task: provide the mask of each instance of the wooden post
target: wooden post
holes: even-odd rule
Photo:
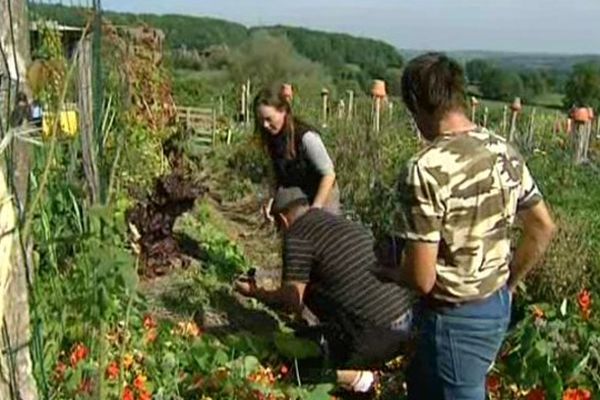
[[[508,107],[509,106],[505,105],[503,107],[503,116],[502,121],[501,130],[504,135],[506,135],[508,124]]]
[[[374,130],[377,134],[380,130],[380,122],[381,102],[381,97],[376,96],[375,98],[374,96]]]
[[[489,112],[488,106],[484,108],[483,126],[485,128],[487,128]]]
[[[353,115],[354,111],[354,93],[352,90],[348,90],[347,92],[348,96],[348,102],[347,119],[348,121],[352,120]]]
[[[11,222],[24,220],[27,201],[32,157],[30,144],[21,140],[12,141],[12,157],[3,159],[13,175],[5,178],[12,183],[3,197],[6,212],[2,212],[2,258],[9,259],[8,263],[3,262],[0,286],[1,304],[0,310],[3,332],[0,344],[3,350],[0,356],[2,371],[0,382],[0,399],[36,400],[39,396],[34,377],[31,355],[34,342],[31,334],[30,321],[29,288],[32,287],[35,274],[33,266],[33,243],[30,237],[23,235],[21,224]],[[18,90],[31,95],[26,79],[26,71],[30,58],[28,4],[27,0],[6,0],[0,2],[0,44],[3,54],[0,59],[0,76],[8,82],[8,91],[14,83]],[[15,210],[16,218],[9,217]],[[14,104],[7,104],[10,108]]]
[[[240,121],[244,123],[245,125],[246,121],[246,97],[247,93],[245,84],[243,84],[241,88],[241,92],[240,113]]]
[[[381,101],[387,97],[385,82],[382,80],[374,80],[371,92],[373,99],[373,108],[374,126],[374,130],[377,134],[380,130],[381,106]]]
[[[479,103],[478,99],[474,97],[471,97],[471,118],[472,122],[476,123],[476,116],[477,110]]]
[[[516,134],[516,129],[517,117],[519,113],[522,109],[522,105],[521,101],[519,97],[517,97],[514,101],[511,106],[512,115],[511,118],[511,122],[509,138],[509,142],[513,142],[515,138]]]
[[[246,108],[245,117],[246,117],[245,121],[246,125],[250,122],[251,104],[252,100],[251,99],[251,83],[250,79],[248,79],[246,85]]]
[[[329,94],[329,90],[325,88],[323,88],[321,92],[322,102],[322,124],[325,128],[327,125],[327,120],[328,106]]]
[[[574,124],[575,128],[575,135],[573,135],[574,143],[574,162],[578,165],[584,162],[585,144],[587,128],[587,123],[577,122]]]
[[[574,124],[574,133],[572,136],[572,145],[574,153],[574,163],[577,165],[587,161],[587,154],[591,130],[590,129],[590,122],[593,115],[593,110],[583,107],[572,109],[571,114]]]
[[[81,146],[84,174],[86,178],[91,203],[96,204],[100,199],[100,182],[94,142],[93,107],[92,82],[92,44],[89,37],[83,40],[78,46],[77,59],[79,77],[78,88],[79,115],[80,115],[79,121]]]
[[[338,103],[337,116],[339,120],[343,120],[345,117],[345,103],[343,99],[340,99]]]

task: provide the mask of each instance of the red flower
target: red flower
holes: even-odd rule
[[[499,392],[501,387],[501,381],[498,375],[491,375],[487,377],[487,379],[486,383],[487,389],[490,393],[495,394]]]
[[[146,336],[145,337],[145,342],[146,344],[153,343],[156,339],[158,336],[158,332],[156,328],[150,328],[147,332]]]
[[[135,388],[139,390],[140,391],[144,391],[146,390],[145,385],[147,378],[143,375],[138,375],[134,380],[133,384]]]
[[[563,396],[563,400],[591,400],[591,392],[585,389],[568,389],[564,392]]]
[[[56,366],[54,370],[54,379],[59,382],[64,380],[64,376],[67,369],[67,365],[60,361],[59,361]]]
[[[284,364],[283,364],[280,369],[280,375],[283,377],[287,376],[287,375],[289,372],[289,368]]]
[[[589,319],[591,312],[591,305],[592,303],[591,294],[588,290],[584,289],[579,293],[578,298],[578,303],[583,316],[585,320]]]
[[[148,314],[144,317],[143,321],[143,325],[145,329],[149,330],[157,327],[157,323],[155,319],[149,314]]]
[[[152,396],[150,392],[146,390],[141,390],[143,391],[140,391],[138,399],[141,400],[152,400]]]
[[[123,400],[135,400],[133,391],[128,387],[125,387],[123,392],[122,399]]]
[[[90,395],[92,392],[92,383],[91,379],[87,378],[83,378],[78,387],[78,393]]]
[[[108,365],[106,369],[106,373],[105,373],[108,380],[115,380],[118,378],[119,374],[119,367],[117,363],[118,362],[113,361]]]
[[[541,319],[545,317],[545,313],[544,312],[539,306],[535,305],[533,307],[533,314],[535,319],[537,320]]]
[[[542,389],[537,388],[530,391],[527,395],[526,400],[545,400],[546,398],[544,390]]]
[[[72,367],[75,367],[79,362],[83,360],[88,356],[89,352],[89,350],[81,343],[77,343],[73,348],[70,356],[70,360]]]

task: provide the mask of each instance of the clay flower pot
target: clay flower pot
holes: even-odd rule
[[[375,80],[374,79],[373,84],[371,91],[372,96],[378,98],[385,98],[387,95],[385,82],[382,80]]]
[[[576,108],[572,110],[571,114],[571,118],[577,123],[585,123],[589,121],[590,120],[590,116],[589,109],[584,107],[579,107],[581,108]]]
[[[329,90],[326,88],[322,88],[321,92],[321,96],[325,96],[329,94]]]
[[[522,109],[522,103],[520,97],[516,97],[511,105],[511,110],[514,112],[520,112]]]
[[[478,99],[476,97],[472,96],[471,99],[471,104],[473,107],[477,107],[480,103]]]

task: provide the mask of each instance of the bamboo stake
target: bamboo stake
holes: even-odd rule
[[[484,109],[483,126],[485,128],[487,128],[489,114],[489,110],[488,107],[485,107]]]
[[[246,123],[246,114],[245,116],[246,110],[246,97],[247,93],[245,84],[243,84],[242,87],[240,113],[240,118],[241,122]]]
[[[352,120],[353,115],[354,111],[354,93],[352,90],[348,90],[347,92],[348,96],[348,102],[347,119],[348,121]]]
[[[389,116],[389,120],[391,124],[393,120],[394,107],[394,105],[393,101],[389,101],[388,108]]]
[[[246,97],[245,122],[247,125],[250,121],[250,117],[251,97],[251,83],[250,79],[248,79],[246,85]]]
[[[343,120],[345,117],[345,103],[343,99],[340,99],[338,103],[337,116],[339,120]]]
[[[508,106],[506,105],[504,105],[503,110],[503,116],[501,128],[503,134],[506,135],[508,122]]]
[[[327,126],[327,114],[328,106],[329,94],[329,90],[325,88],[323,88],[321,92],[322,102],[322,123],[324,127]]]
[[[375,98],[374,96],[374,129],[377,134],[380,130],[380,121],[381,101],[381,97],[376,96]]]

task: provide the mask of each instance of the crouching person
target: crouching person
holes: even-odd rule
[[[236,290],[244,295],[254,297],[267,303],[277,303],[299,314],[305,305],[319,320],[319,324],[308,329],[304,336],[317,339],[329,364],[336,368],[337,381],[342,388],[355,392],[372,392],[378,379],[372,371],[400,354],[411,334],[412,305],[415,299],[411,290],[378,280],[371,272],[377,269],[372,237],[367,229],[358,224],[319,209],[310,208],[308,199],[298,187],[279,189],[271,209],[279,228],[284,232],[283,249],[283,274],[281,287],[273,291],[258,288],[247,282],[237,281]]]

